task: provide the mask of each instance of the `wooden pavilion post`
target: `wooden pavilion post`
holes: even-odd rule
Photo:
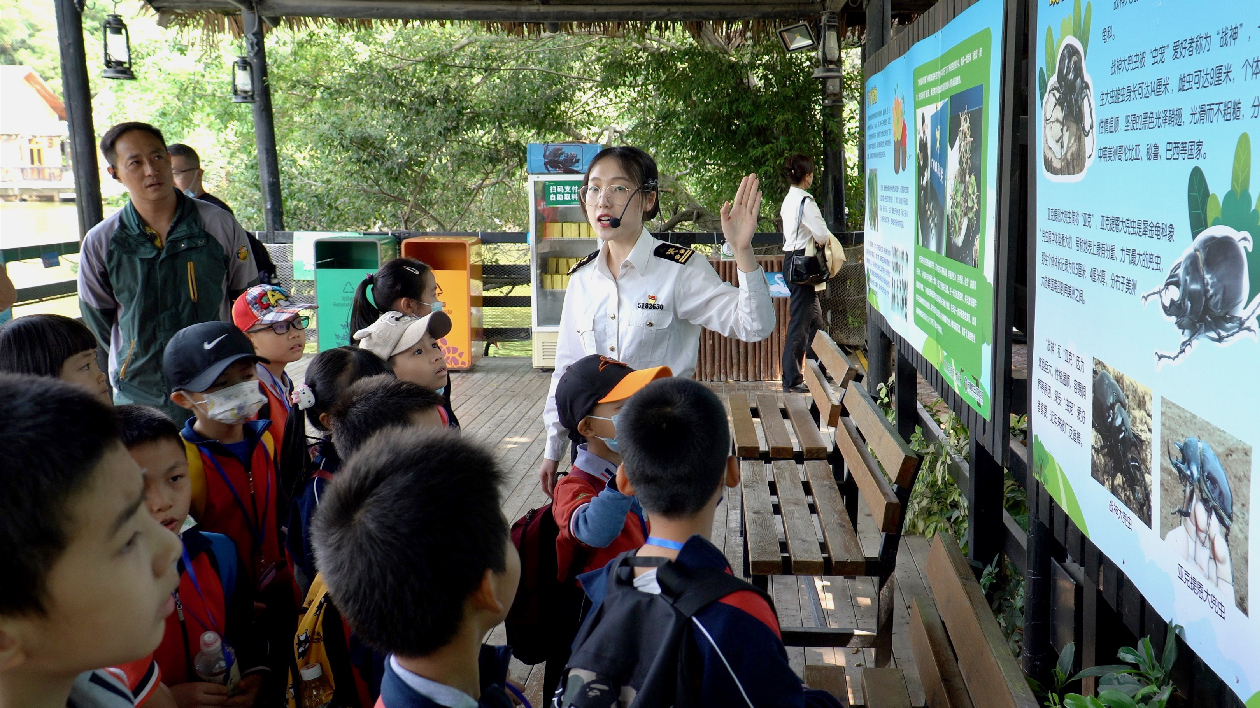
[[[248,5],[242,8],[242,17],[244,21],[247,56],[251,66],[255,100],[252,105],[260,183],[264,201],[265,228],[268,235],[273,237],[275,232],[284,230],[282,200],[270,89],[266,59],[263,22],[254,5]]]
[[[75,201],[81,238],[94,226],[103,219],[103,212],[89,82],[83,35],[81,9],[76,0],[54,0],[58,30],[61,70],[67,117],[72,168],[74,177]]]

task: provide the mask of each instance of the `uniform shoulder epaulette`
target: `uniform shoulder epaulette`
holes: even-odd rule
[[[596,250],[580,260],[568,271],[568,275],[571,275],[583,267],[592,262],[598,257],[600,251]]]
[[[675,262],[681,264],[686,264],[695,253],[692,249],[677,245],[666,243],[661,243],[653,251],[654,256]]]

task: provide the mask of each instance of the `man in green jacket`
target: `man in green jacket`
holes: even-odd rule
[[[245,232],[230,213],[184,195],[174,187],[170,156],[160,130],[146,123],[128,122],[111,127],[101,140],[100,148],[107,161],[109,174],[127,187],[131,199],[125,206],[89,231],[82,243],[78,281],[81,310],[86,324],[109,350],[109,375],[116,404],[137,403],[158,407],[181,424],[189,413],[170,402],[170,387],[161,369],[165,344],[178,330],[193,324],[216,320],[231,321],[231,304],[239,294],[256,283],[258,275]]]

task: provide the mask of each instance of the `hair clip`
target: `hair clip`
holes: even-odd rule
[[[313,391],[308,384],[304,383],[294,389],[291,395],[291,403],[297,406],[299,410],[306,410],[315,405],[316,399]]]
[[[375,274],[373,273],[368,273],[365,279],[368,283],[374,283],[374,278]]]
[[[413,267],[404,265],[403,268],[408,271],[415,275],[420,275],[420,271]]]

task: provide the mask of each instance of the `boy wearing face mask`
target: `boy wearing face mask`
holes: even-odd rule
[[[645,517],[637,499],[619,492],[613,480],[621,460],[617,438],[616,419],[626,400],[653,380],[673,375],[667,366],[636,370],[621,362],[599,355],[590,355],[573,362],[558,382],[555,397],[560,420],[577,448],[572,470],[557,482],[551,509],[559,531],[556,541],[557,568],[569,578],[604,566],[622,552],[640,547],[645,541],[648,529]],[[564,657],[548,657],[543,695],[549,695],[565,664]],[[575,618],[580,608],[574,608]]]
[[[181,432],[187,454],[192,495],[190,514],[205,531],[226,535],[235,543],[247,576],[255,591],[259,633],[267,637],[272,651],[266,662],[272,671],[263,693],[280,690],[286,666],[283,650],[296,628],[297,589],[280,534],[279,489],[276,475],[274,439],[269,431],[271,420],[252,420],[266,401],[255,372],[255,364],[267,361],[257,356],[249,338],[232,324],[218,321],[197,324],[180,330],[164,348],[163,370],[174,388],[170,400],[193,413]]]

